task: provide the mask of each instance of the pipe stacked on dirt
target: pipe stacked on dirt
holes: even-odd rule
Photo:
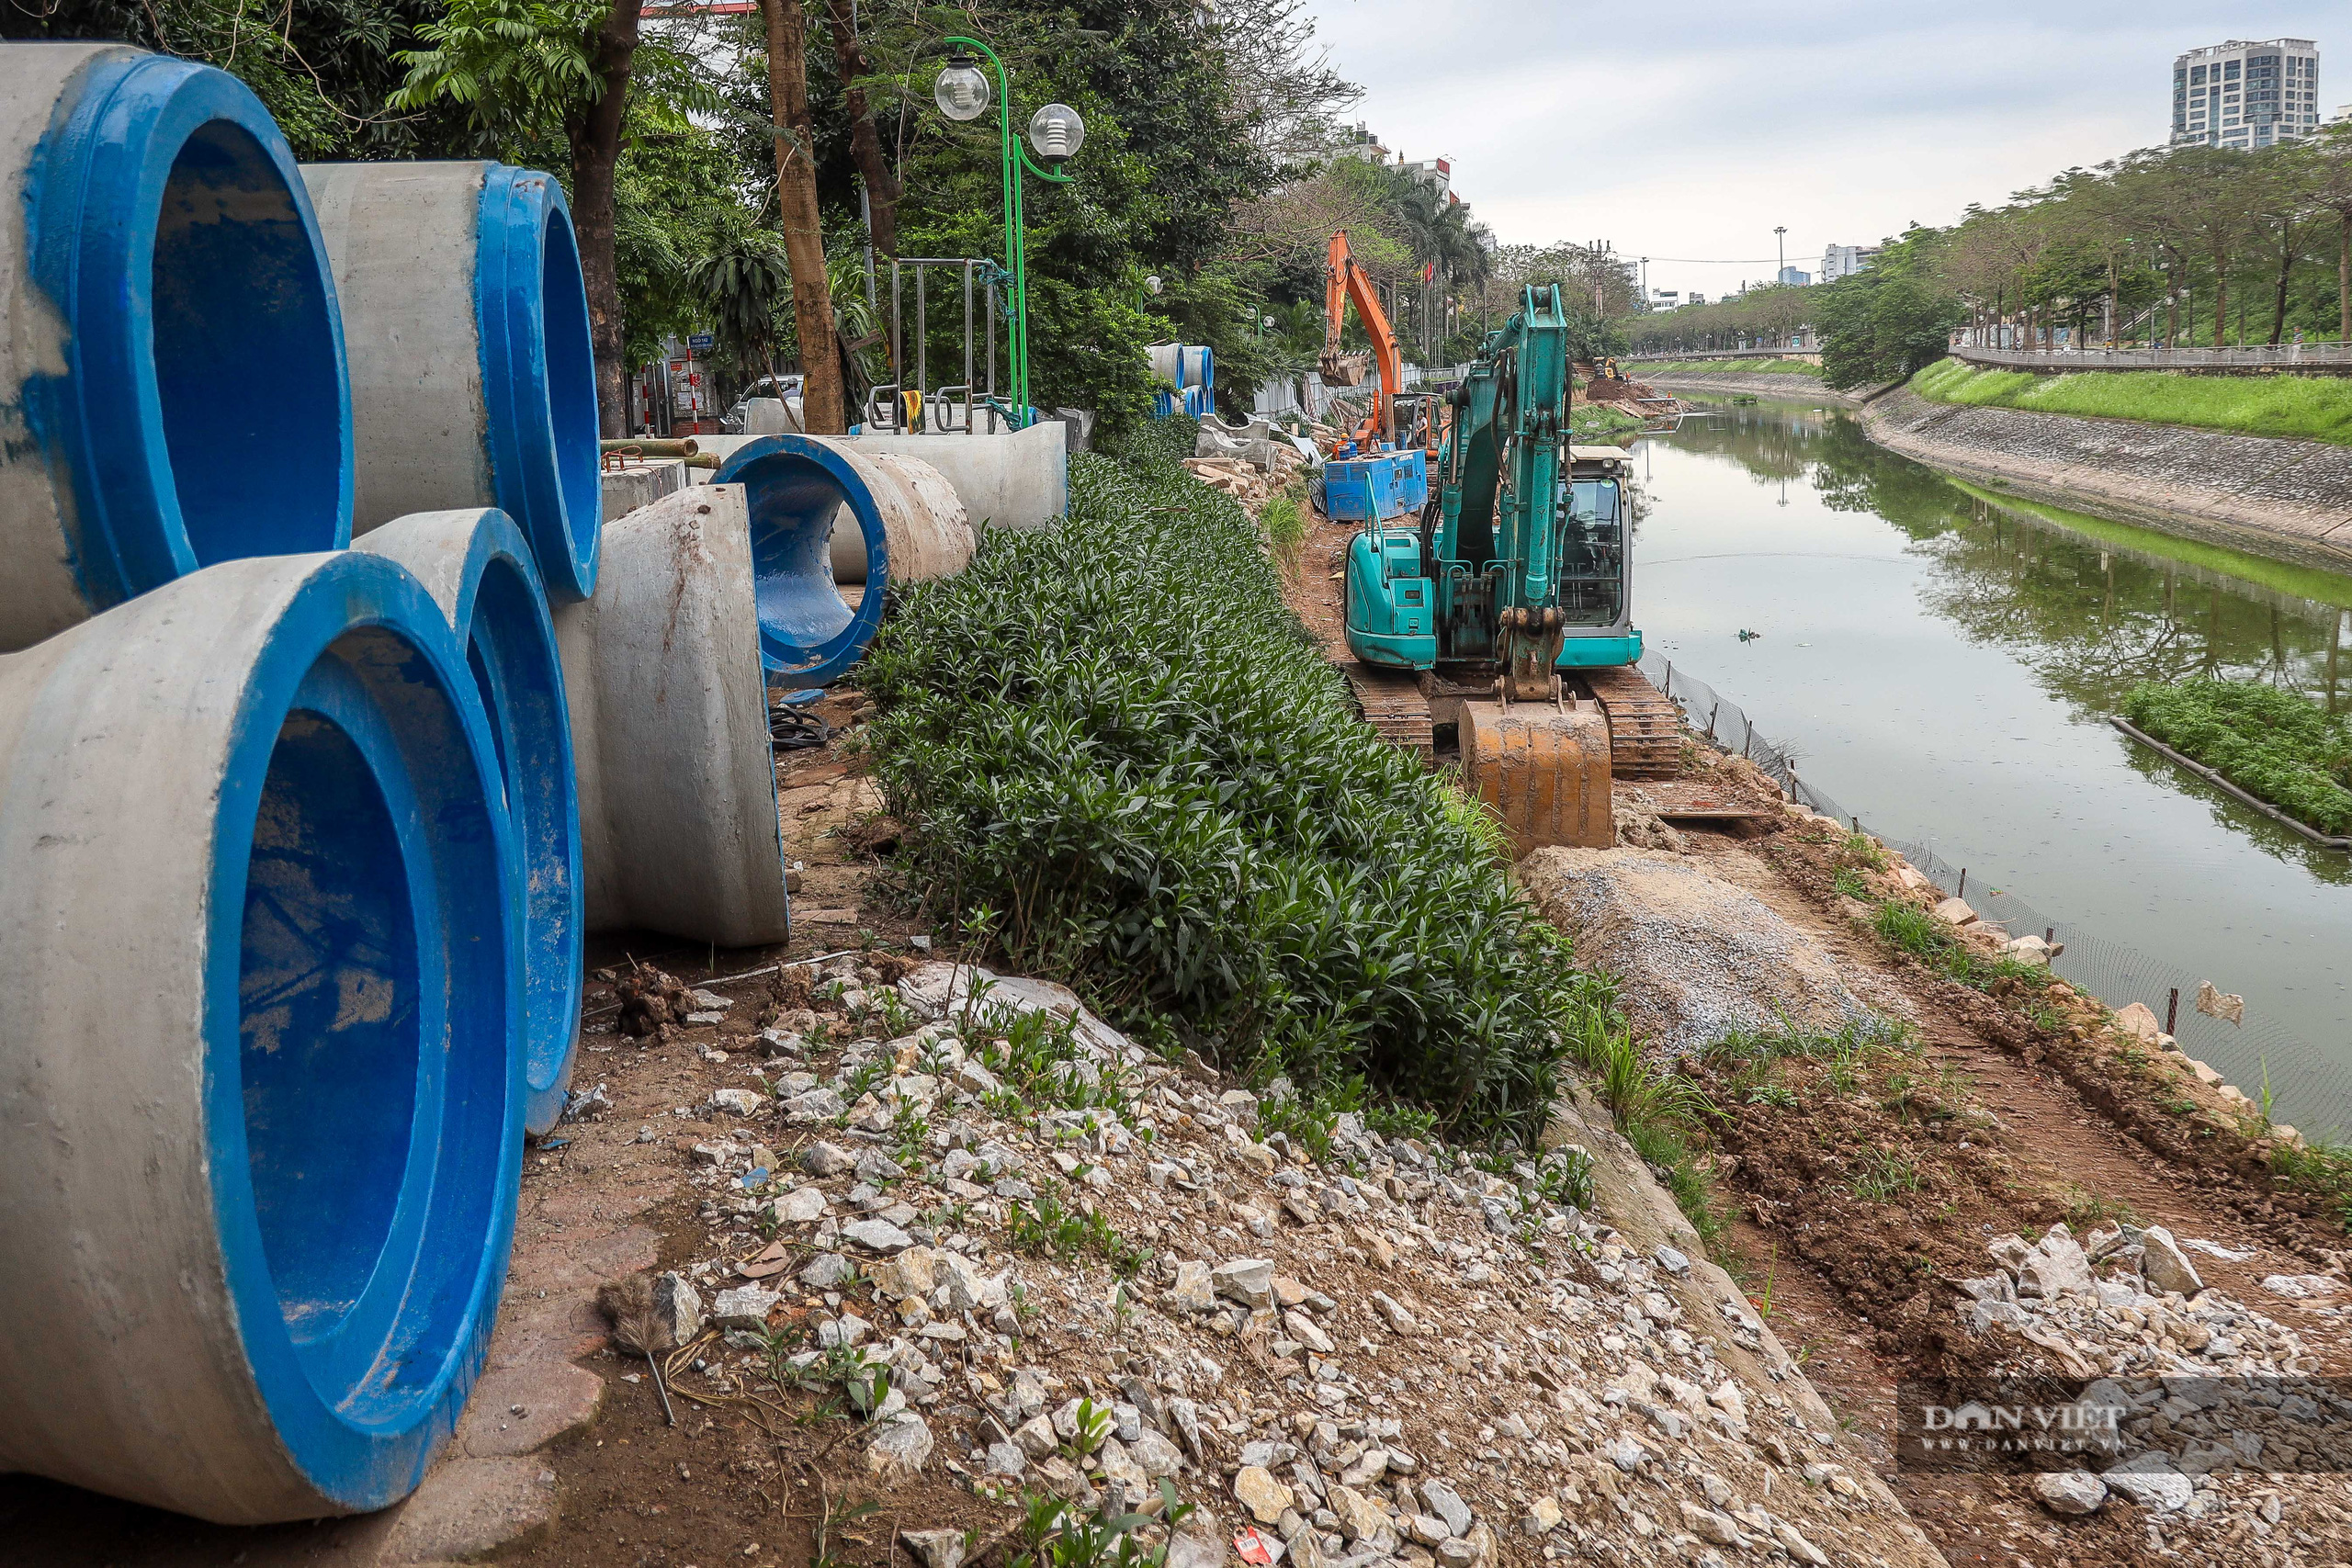
[[[220,560],[342,547],[350,538],[353,436],[342,333],[317,228],[294,159],[266,109],[240,82],[218,70],[111,44],[21,43],[0,46],[0,649],[23,649],[98,613]]]
[[[526,1120],[554,1120],[576,1014],[579,929],[572,767],[560,661],[532,549],[498,513],[390,525],[351,551],[355,434],[336,291],[304,181],[264,107],[224,72],[107,44],[0,45],[0,1114],[12,1135],[0,1139],[0,1464],[225,1522],[264,1522],[380,1507],[409,1492],[447,1437],[482,1366],[503,1285]]]
[[[787,436],[746,446],[723,479],[603,526],[588,316],[568,215],[550,176],[488,163],[299,167],[261,103],[222,71],[108,44],[9,43],[0,52],[0,1464],[223,1522],[257,1523],[378,1508],[407,1495],[453,1429],[484,1359],[503,1291],[524,1134],[559,1120],[576,1044],[583,931],[638,924],[732,947],[782,942],[789,925],[765,698],[779,671],[813,684],[858,658],[891,584],[959,570],[973,542],[953,492],[929,466]],[[855,524],[871,581],[854,611],[834,588],[825,547],[835,512]]]
[[[595,587],[601,503],[595,380],[585,294],[567,206],[552,175],[487,162],[305,164],[300,172],[314,205],[340,305],[350,372],[355,463],[353,533],[360,535],[413,512],[498,506],[522,525],[554,603],[582,601]]]

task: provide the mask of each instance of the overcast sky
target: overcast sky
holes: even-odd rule
[[[1826,243],[1871,243],[1910,223],[1949,223],[1973,200],[1990,205],[2070,165],[2088,165],[2166,138],[2172,57],[2228,38],[2306,37],[2319,41],[2322,114],[2352,101],[2352,7],[2338,0],[2218,6],[2177,0],[1697,0],[1640,5],[1490,0],[1306,0],[1335,66],[1367,91],[1353,114],[1407,158],[1451,157],[1456,190],[1506,243],[1609,239],[1630,255],[1733,261],[1734,265],[1652,259],[1649,285],[1715,296],[1774,273],[1775,225],[1785,225],[1789,264],[1813,272]]]

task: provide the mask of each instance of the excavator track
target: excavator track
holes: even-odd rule
[[[1577,670],[1576,678],[1600,704],[1608,719],[1613,776],[1630,779],[1668,779],[1679,774],[1681,755],[1680,714],[1677,705],[1655,687],[1633,666]]]
[[[1344,649],[1330,660],[1347,677],[1363,716],[1385,740],[1413,752],[1426,767],[1434,764],[1433,726],[1430,703],[1413,673],[1370,666],[1344,654]]]

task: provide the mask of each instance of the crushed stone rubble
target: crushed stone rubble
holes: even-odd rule
[[[1161,1510],[1163,1483],[1194,1509],[1177,1527],[1145,1526],[1173,1568],[1290,1562],[1303,1568],[1459,1568],[1500,1562],[1926,1563],[1937,1558],[1881,1481],[1838,1446],[1827,1409],[1724,1276],[1666,1245],[1642,1249],[1590,1209],[1589,1153],[1571,1145],[1496,1174],[1445,1146],[1383,1137],[1342,1114],[1319,1158],[1302,1136],[1261,1128],[1260,1096],[1220,1086],[1197,1058],[1173,1068],[1125,1039],[1058,986],[931,961],[892,982],[851,954],[818,970],[814,995],[731,1051],[706,1050],[743,1080],[673,1111],[714,1255],[664,1277],[661,1302],[678,1317],[677,1386],[718,1402],[780,1375],[843,1399],[863,1419],[864,1470],[878,1481],[944,1472],[985,1495],[1050,1492],[1080,1506]],[[910,1548],[936,1563],[947,1545],[907,1519]]]
[[[2165,1226],[2105,1223],[2079,1237],[2062,1221],[2031,1244],[2013,1233],[1990,1241],[1991,1272],[1954,1282],[1966,1297],[1955,1309],[1963,1331],[1996,1352],[1996,1376],[2058,1375],[2075,1389],[2084,1438],[2080,1468],[2047,1470],[2030,1479],[2031,1492],[2052,1515],[2075,1520],[2128,1505],[2142,1508],[2151,1551],[2220,1562],[2246,1543],[2341,1549],[2351,1542],[2352,1388],[2322,1373],[2323,1363],[2296,1330],[2204,1283],[2191,1253],[2231,1256],[2213,1243],[2177,1238]],[[2352,1290],[2342,1279],[2319,1275],[2293,1281],[2308,1292]],[[2323,1327],[2343,1324],[2344,1307],[2306,1308]]]

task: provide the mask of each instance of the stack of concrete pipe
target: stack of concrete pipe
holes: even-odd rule
[[[407,1495],[452,1430],[484,1359],[504,1280],[523,1137],[557,1121],[575,1048],[584,932],[640,924],[731,947],[783,941],[788,920],[765,707],[777,671],[827,679],[863,649],[888,581],[959,568],[971,536],[935,472],[786,436],[737,455],[737,473],[600,526],[596,402],[585,299],[563,195],[550,176],[481,163],[299,167],[262,104],[223,72],[116,45],[0,43],[0,1470],[21,1470],[221,1522],[257,1523],[378,1508]],[[812,464],[862,530],[876,582],[853,612],[792,520]],[[833,613],[791,580],[820,579]]]

